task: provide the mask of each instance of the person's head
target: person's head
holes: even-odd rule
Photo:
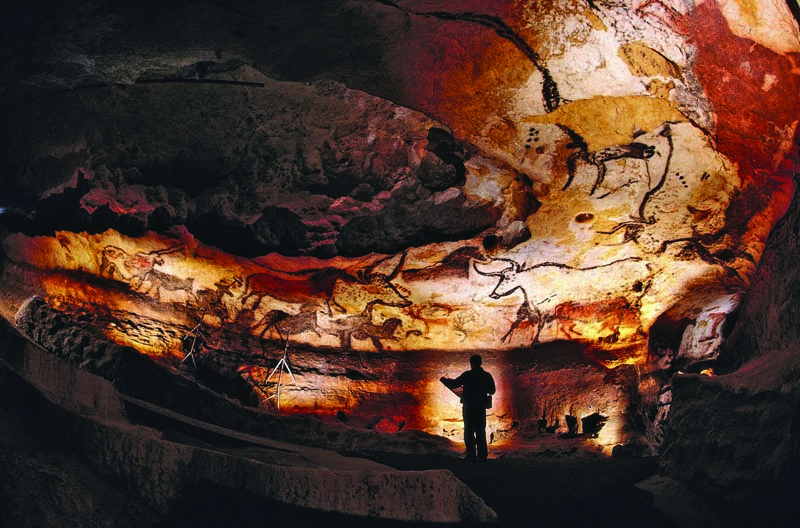
[[[477,368],[481,366],[482,364],[482,359],[480,355],[476,354],[475,354],[470,357],[470,366],[473,368]]]

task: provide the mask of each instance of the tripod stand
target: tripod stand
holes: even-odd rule
[[[205,312],[205,309],[201,315],[200,322],[191,329],[183,339],[186,340],[187,338],[192,337],[192,341],[190,349],[183,359],[180,364],[182,365],[187,359],[191,358],[193,365],[196,370],[197,367],[194,355],[196,345],[198,337],[202,337],[202,332],[201,328],[202,324],[202,318]]]
[[[276,393],[266,399],[269,399],[275,398],[277,408],[280,412],[280,393],[282,378],[282,374],[284,369],[289,373],[295,385],[297,385],[296,380],[288,364],[287,360],[290,331],[287,329],[287,334],[285,348],[283,356],[279,361],[265,381],[265,386],[277,371],[278,375]]]

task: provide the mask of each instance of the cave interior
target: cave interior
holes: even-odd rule
[[[129,414],[155,427],[153,406],[247,434],[344,451],[362,449],[458,456],[463,449],[461,403],[438,379],[459,374],[477,352],[498,383],[486,420],[493,460],[568,457],[657,459],[659,472],[744,523],[767,511],[777,520],[798,513],[790,498],[800,487],[800,355],[797,350],[800,287],[797,203],[800,37],[795,0],[590,2],[297,0],[290,5],[256,1],[128,2],[67,1],[21,6],[4,19],[0,91],[0,313],[3,317],[2,373],[15,371],[35,386],[51,384],[78,397],[86,382],[55,383],[60,368],[24,357],[28,341],[72,368],[109,382]],[[155,490],[150,505],[161,512],[175,504]],[[9,523],[26,517],[23,506],[1,513]],[[17,467],[8,456],[0,460],[7,475]]]

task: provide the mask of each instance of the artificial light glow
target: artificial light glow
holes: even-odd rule
[[[279,339],[279,327],[290,330],[293,343],[370,352],[416,350],[446,351],[510,349],[564,338],[613,351],[641,341],[649,325],[640,316],[659,305],[654,295],[664,293],[670,302],[687,275],[698,281],[717,278],[683,263],[679,274],[659,274],[651,281],[653,262],[628,253],[608,254],[597,264],[528,264],[525,256],[482,262],[468,258],[457,271],[430,272],[440,264],[425,260],[455,252],[456,245],[442,244],[437,251],[415,250],[396,256],[375,255],[359,259],[336,258],[324,263],[313,259],[277,257],[256,261],[237,260],[212,248],[203,247],[188,235],[179,241],[154,235],[132,240],[111,231],[95,235],[61,232],[54,237],[27,237],[17,233],[4,240],[4,250],[40,270],[49,300],[57,299],[62,308],[102,304],[133,313],[145,313],[168,324],[191,326],[202,316],[204,323],[219,328],[233,325],[263,341]],[[725,313],[734,309],[738,298],[717,308]],[[57,284],[57,277],[66,277],[74,287],[65,288]]]
[[[265,409],[276,408],[278,381],[270,377],[275,361],[256,361],[256,351],[283,347],[285,334],[290,336],[290,346],[308,346],[306,354],[357,354],[361,363],[356,376],[326,375],[321,365],[304,366],[280,382],[280,411],[292,413],[379,415],[398,424],[463,441],[463,422],[459,399],[437,381],[442,373],[453,378],[468,367],[460,352],[469,350],[497,354],[529,347],[534,358],[539,344],[558,340],[581,342],[596,363],[586,369],[536,370],[509,375],[500,364],[485,363],[499,385],[493,408],[487,412],[487,431],[493,433],[496,446],[515,441],[519,423],[534,423],[544,415],[552,435],[567,432],[565,416],[580,418],[595,409],[608,419],[593,442],[604,447],[620,442],[625,396],[606,384],[597,363],[610,370],[646,362],[647,313],[658,313],[682,295],[688,279],[700,282],[719,279],[706,263],[688,259],[662,273],[670,258],[665,254],[648,254],[614,236],[598,235],[630,212],[622,206],[588,214],[579,202],[580,213],[545,204],[539,214],[565,220],[581,240],[599,242],[585,254],[560,255],[557,246],[532,239],[504,255],[483,256],[474,250],[462,255],[463,246],[480,247],[481,240],[435,244],[398,254],[326,260],[274,255],[254,260],[237,259],[186,236],[176,240],[152,234],[134,240],[111,231],[100,234],[60,232],[54,237],[27,237],[18,233],[4,239],[4,251],[31,267],[49,302],[67,313],[88,314],[109,338],[177,367],[188,358],[184,339],[197,325],[216,338],[201,343],[194,360],[205,352],[242,354],[240,373],[250,383]],[[380,361],[388,353],[426,353],[445,360],[424,378],[395,383],[385,373],[396,373],[397,365]],[[658,225],[648,226],[651,237],[668,236]],[[721,313],[736,309],[733,302],[718,309]],[[703,186],[695,177],[687,185]],[[576,197],[586,189],[569,189]],[[722,317],[715,310],[708,319]],[[616,169],[609,167],[609,182]]]

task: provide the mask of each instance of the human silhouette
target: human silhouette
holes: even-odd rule
[[[464,427],[464,440],[466,451],[465,460],[486,460],[488,456],[488,451],[486,433],[486,410],[489,406],[490,396],[496,392],[495,382],[491,374],[482,368],[482,359],[480,355],[476,354],[470,357],[470,364],[471,368],[454,379],[441,376],[440,381],[451,390],[462,388],[461,398]]]

